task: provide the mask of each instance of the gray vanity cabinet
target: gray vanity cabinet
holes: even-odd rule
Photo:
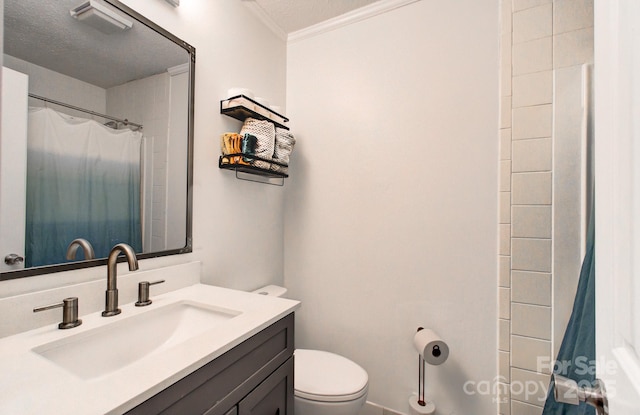
[[[276,415],[293,414],[293,358],[290,358],[286,363],[281,366],[270,376],[248,395],[238,404],[238,415]]]
[[[188,375],[129,411],[128,415],[173,414],[178,415],[293,415],[293,379],[294,317],[292,313],[246,340],[212,361]]]

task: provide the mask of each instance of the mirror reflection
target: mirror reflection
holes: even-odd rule
[[[4,30],[2,88],[2,131],[0,138],[0,257],[1,279],[104,263],[91,258],[104,259],[115,244],[123,242],[132,246],[141,258],[190,251],[190,145],[192,125],[193,48],[114,0],[4,0]]]

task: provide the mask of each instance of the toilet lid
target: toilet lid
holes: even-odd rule
[[[344,401],[357,399],[367,392],[368,380],[367,372],[361,367],[345,357],[328,352],[315,350],[297,349],[295,353],[295,360],[294,387],[296,396],[317,401]]]

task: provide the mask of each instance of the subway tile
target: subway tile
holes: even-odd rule
[[[511,134],[511,128],[500,129],[500,160],[511,160],[511,143],[512,139]]]
[[[519,140],[513,142],[512,146],[512,172],[525,172],[548,171],[552,170],[552,142],[550,138],[539,138],[535,139]]]
[[[542,415],[543,406],[537,406],[515,400],[511,400],[511,409],[513,414],[522,415]],[[544,406],[544,403],[539,404]]]
[[[511,254],[512,270],[547,272],[551,272],[551,239],[546,239],[512,238],[511,245],[512,250]]]
[[[499,255],[510,255],[511,247],[511,224],[500,224],[500,250]]]
[[[552,137],[553,115],[553,107],[550,103],[544,105],[530,106],[517,108],[513,110],[512,129],[512,136],[513,140],[533,138]]]
[[[511,128],[512,96],[501,96],[500,115],[500,128]]]
[[[511,340],[510,331],[510,321],[505,319],[498,319],[499,346],[499,350],[506,351],[510,351],[510,338]]]
[[[499,286],[509,288],[510,284],[511,265],[510,256],[499,256]]]
[[[152,189],[152,193],[153,193],[151,201],[153,205],[166,206],[166,196],[167,190],[166,183],[163,183],[163,179],[167,177],[160,175],[166,171],[163,169],[159,169],[154,171],[155,176],[156,175]]]
[[[520,303],[524,303],[545,306],[551,306],[551,274],[547,273],[520,271],[512,271],[512,301]]]
[[[553,49],[554,68],[560,68],[589,63],[593,63],[594,59],[594,28],[587,28],[561,34],[554,36]]]
[[[510,66],[512,63],[512,46],[511,33],[505,33],[500,35],[500,50],[501,60],[502,64]]]
[[[500,52],[501,61],[500,70],[500,91],[501,96],[510,96],[512,93],[511,83],[512,85],[512,50],[511,33],[506,33],[501,35]]]
[[[152,236],[151,245],[151,250],[153,251],[166,249],[165,239],[164,237]]]
[[[512,96],[512,72],[511,65],[509,64],[507,65],[503,65],[501,69],[500,78],[500,96]]]
[[[581,147],[577,143],[581,141],[583,126],[581,121],[583,116],[583,109],[582,107],[584,96],[582,81],[583,77],[583,68],[579,65],[555,70],[554,75],[555,92],[554,107],[554,113],[563,115],[555,117],[553,129],[554,151],[562,158],[561,154],[566,154],[568,158],[571,153],[571,149],[576,149]],[[578,161],[577,157],[574,162]]]
[[[510,299],[510,288],[499,288],[499,318],[508,320],[510,317],[511,302]]]
[[[512,0],[512,8],[513,12],[515,12],[535,7],[543,5],[552,3],[552,0]]]
[[[514,76],[512,86],[512,107],[515,108],[552,103],[553,91],[553,76],[551,70],[524,75]]]
[[[512,349],[511,352],[512,366],[517,368],[529,370],[541,373],[549,374],[551,349],[551,343],[550,341],[518,336],[511,336]]]
[[[498,351],[498,369],[499,373],[498,373],[500,381],[507,383],[511,382],[510,381],[510,352]]]
[[[546,398],[549,384],[550,376],[534,372],[516,368],[512,368],[511,375],[511,394],[512,400],[516,400],[534,405],[544,405]],[[522,412],[513,411],[514,414],[522,415]]]
[[[498,383],[498,411],[499,415],[511,415],[511,405],[510,390],[509,392],[510,385],[502,383]]]
[[[518,43],[513,46],[512,58],[513,64],[512,71],[514,76],[549,70],[553,69],[552,36],[546,37],[526,42]]]
[[[552,13],[553,5],[549,3],[535,7],[518,11],[513,13],[512,21],[513,29],[513,42],[514,44],[528,41],[545,37],[552,35],[552,26],[553,20]]]
[[[500,191],[511,191],[511,161],[507,160],[500,161]]]
[[[512,303],[511,316],[511,328],[512,336],[517,335],[536,338],[543,340],[550,340],[551,336],[551,308],[547,307],[524,304],[516,303]]]
[[[513,206],[512,211],[512,223],[511,225],[512,237],[517,238],[551,238],[552,219],[551,217],[552,211],[551,206],[544,206]]]
[[[552,176],[551,172],[536,172],[534,173],[514,173],[511,178],[512,182],[512,205],[547,205],[551,204],[552,198]]]
[[[594,26],[594,0],[555,0],[553,3],[553,32],[556,34],[582,29]]]
[[[511,207],[510,192],[499,192],[500,202],[500,224],[509,224],[511,221]]]
[[[501,20],[500,22],[501,26],[501,34],[508,33],[512,33],[512,0],[501,0],[500,4]]]

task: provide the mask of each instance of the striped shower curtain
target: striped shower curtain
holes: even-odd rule
[[[73,239],[84,238],[92,244],[97,258],[107,257],[110,249],[117,243],[124,242],[132,246],[136,252],[141,252],[140,184],[141,180],[140,163],[141,133],[128,130],[113,130],[93,120],[71,117],[47,108],[34,108],[29,110],[27,168],[26,232],[25,265],[30,267],[61,263],[66,261],[65,257],[67,246]]]

